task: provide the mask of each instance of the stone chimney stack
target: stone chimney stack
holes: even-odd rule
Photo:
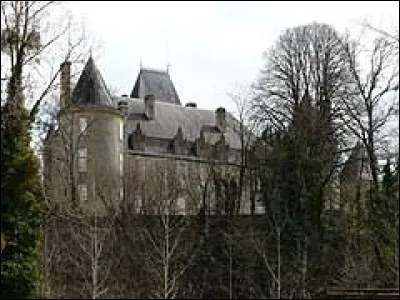
[[[225,108],[221,107],[220,107],[216,109],[215,114],[215,124],[219,131],[223,133],[226,132],[227,125],[226,116],[226,112]]]
[[[186,103],[185,107],[191,107],[196,108],[197,106],[197,104],[193,102],[190,102]]]
[[[70,72],[71,66],[71,62],[67,61],[65,61],[60,65],[61,73],[61,78],[60,99],[60,110],[62,110],[69,106],[71,103],[71,70]]]
[[[155,96],[153,95],[146,95],[144,99],[145,109],[145,114],[148,119],[149,120],[153,120],[155,117]]]
[[[128,113],[128,102],[124,100],[120,100],[118,103],[118,110],[123,114],[126,116]]]

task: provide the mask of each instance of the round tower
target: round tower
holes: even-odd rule
[[[69,124],[69,136],[70,144],[68,148],[70,159],[70,182],[74,185],[72,193],[75,201],[82,207],[95,208],[98,212],[106,208],[111,208],[121,200],[123,188],[123,129],[124,115],[113,101],[101,75],[90,56],[71,95],[71,105],[63,112],[64,123]]]

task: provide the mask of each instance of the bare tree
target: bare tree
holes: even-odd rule
[[[387,135],[388,127],[394,116],[398,115],[398,89],[399,85],[398,52],[398,41],[394,43],[385,38],[380,37],[375,39],[373,43],[372,49],[366,48],[359,43],[351,42],[346,43],[346,57],[345,61],[351,73],[354,82],[353,89],[347,96],[342,98],[342,103],[345,113],[343,116],[347,127],[363,144],[367,152],[370,170],[372,175],[374,187],[378,189],[379,183],[379,169],[377,155],[379,151],[379,142]]]
[[[63,212],[53,211],[49,214],[46,230],[46,247],[44,252],[45,258],[45,269],[47,276],[46,280],[49,284],[48,291],[52,297],[78,297],[95,299],[106,296],[119,296],[111,293],[115,293],[114,289],[110,289],[113,282],[110,278],[111,270],[115,263],[113,252],[115,248],[115,240],[113,236],[114,228],[116,220],[119,216],[119,212],[110,210],[106,212],[90,211],[79,208],[69,208],[68,210],[64,209]]]
[[[343,124],[337,115],[340,111],[340,101],[347,94],[352,82],[351,75],[344,60],[346,56],[342,37],[332,26],[314,23],[308,25],[287,29],[279,38],[277,42],[265,55],[266,63],[254,88],[253,116],[265,128],[259,142],[259,152],[261,160],[255,160],[255,167],[260,171],[260,179],[267,174],[271,174],[262,180],[263,200],[267,207],[273,198],[270,194],[274,189],[278,189],[280,208],[287,204],[288,212],[287,227],[297,233],[292,236],[292,241],[288,247],[295,253],[290,263],[298,272],[293,278],[296,288],[295,294],[299,297],[307,297],[313,280],[312,273],[320,267],[310,254],[315,255],[321,251],[320,243],[324,228],[323,224],[325,209],[332,187],[334,178],[338,171],[342,146]],[[272,213],[276,212],[277,207],[272,207]],[[274,186],[273,182],[275,177],[278,181]]]
[[[184,162],[174,161],[169,161],[165,159],[155,159],[144,162],[144,158],[137,158],[147,165],[145,174],[140,174],[135,183],[128,187],[128,193],[135,196],[136,202],[139,198],[141,209],[134,212],[132,217],[137,221],[130,223],[137,227],[132,232],[132,228],[125,228],[129,240],[134,240],[140,245],[139,250],[131,254],[136,259],[140,256],[142,272],[152,280],[144,291],[136,291],[144,296],[167,299],[179,298],[188,292],[183,284],[184,275],[193,262],[199,249],[199,242],[195,234],[197,230],[194,226],[196,218],[192,213],[199,209],[197,204],[195,208],[189,207],[186,187],[190,184],[186,180],[183,168],[187,167]],[[138,186],[143,186],[142,190],[137,190]],[[137,240],[132,234],[139,237]],[[140,180],[146,184],[141,185]]]
[[[119,181],[109,180],[112,176],[96,171],[105,166],[95,157],[89,157],[86,142],[91,135],[96,133],[97,125],[103,120],[96,118],[87,118],[85,126],[80,126],[79,131],[74,131],[72,124],[77,121],[72,114],[62,114],[56,123],[57,127],[50,130],[44,143],[43,193],[46,205],[46,223],[44,227],[44,245],[42,261],[50,292],[53,297],[89,297],[95,299],[106,295],[111,296],[119,296],[117,289],[112,286],[116,283],[109,278],[115,263],[113,252],[116,244],[114,236],[116,222],[120,217],[120,200],[114,191],[119,185]],[[82,174],[85,179],[84,189],[79,188],[82,183]],[[83,158],[80,153],[83,145],[85,150]]]
[[[239,199],[241,200],[244,194],[246,187],[254,186],[254,180],[255,176],[251,172],[249,165],[248,158],[251,146],[253,145],[259,124],[259,120],[252,118],[252,109],[251,100],[254,96],[252,93],[251,87],[238,86],[236,91],[228,94],[236,106],[236,115],[237,119],[233,121],[233,130],[239,135],[241,147],[240,148],[240,158],[238,162],[240,166],[239,177]],[[245,198],[245,201],[250,200],[251,204],[251,213],[254,214],[255,210],[255,200],[254,193],[249,192],[249,199]],[[240,202],[239,205],[235,205],[236,209],[235,212],[239,214],[240,208]]]
[[[258,119],[271,122],[275,127],[280,128],[287,126],[295,109],[300,103],[304,95],[308,94],[316,105],[327,114],[334,112],[335,104],[346,91],[347,84],[350,80],[348,71],[343,60],[345,56],[340,35],[331,27],[327,25],[314,23],[314,24],[288,29],[279,38],[275,46],[265,53],[267,63],[262,71],[258,81],[254,86],[256,93],[254,107],[259,115]]]
[[[72,60],[77,61],[82,59],[82,47],[86,47],[83,43],[88,41],[84,35],[78,33],[73,26],[72,17],[61,13],[62,9],[56,1],[2,1],[1,6],[2,13],[1,34],[2,43],[1,51],[8,56],[1,58],[9,64],[3,66],[9,73],[9,98],[14,100],[14,95],[18,89],[30,87],[29,96],[33,96],[30,112],[30,118],[35,118],[40,106],[46,97],[54,88],[60,71],[59,66],[62,60]],[[56,21],[53,15],[58,15],[62,21]],[[56,64],[54,58],[59,60]]]
[[[399,28],[393,27],[389,29],[380,28],[370,23],[371,22],[364,21],[362,24],[363,27],[369,30],[378,34],[383,38],[396,49],[398,55],[399,45]]]
[[[76,146],[76,140],[72,138],[67,129],[61,130],[60,126],[57,136],[52,136],[53,142],[47,141],[46,157],[45,168],[45,181],[44,194],[46,202],[46,223],[44,227],[44,237],[43,262],[50,295],[60,297],[89,297],[95,299],[105,295],[116,296],[109,293],[110,280],[110,272],[114,264],[113,255],[115,240],[113,236],[116,222],[120,216],[120,199],[110,198],[113,194],[108,191],[114,188],[107,185],[98,185],[92,190],[92,195],[88,195],[88,189],[84,193],[78,189],[78,168],[77,154],[79,150]],[[95,121],[87,125],[86,130],[90,130]],[[96,179],[103,183],[107,182],[98,177]],[[119,183],[109,183],[113,186]],[[77,138],[83,138],[79,134]],[[75,173],[74,177],[69,176]],[[84,132],[79,133],[84,136]]]

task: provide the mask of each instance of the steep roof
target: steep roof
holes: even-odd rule
[[[163,139],[173,139],[177,133],[180,126],[184,137],[189,142],[194,142],[200,135],[202,131],[208,143],[215,144],[220,138],[221,134],[215,126],[215,112],[211,110],[206,110],[190,107],[185,107],[163,102],[155,102],[155,118],[148,121],[144,114],[144,101],[141,99],[136,99],[124,97],[115,97],[113,101],[117,102],[123,100],[127,101],[129,106],[128,111],[127,125],[126,129],[129,134],[136,129],[137,123],[140,123],[140,127],[143,133],[148,137]],[[236,123],[232,115],[228,113],[226,115],[228,126],[225,136],[225,140],[229,144],[230,148],[237,149],[241,148],[240,136],[237,131]]]
[[[144,98],[146,95],[151,94],[155,96],[156,101],[159,101],[181,105],[181,103],[175,88],[172,82],[168,72],[159,70],[147,69],[142,68],[140,71],[131,94],[131,98]]]
[[[92,57],[90,57],[85,66],[77,83],[73,92],[73,96],[72,100],[73,104],[78,105],[97,105],[101,106],[116,107],[107,88],[105,82],[96,66]]]

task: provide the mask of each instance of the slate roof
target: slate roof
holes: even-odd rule
[[[171,80],[170,76],[168,72],[159,70],[147,69],[142,68],[140,71],[131,94],[131,98],[144,98],[146,95],[151,94],[155,96],[156,101],[161,101],[181,105],[181,103],[175,88]]]
[[[73,92],[72,99],[73,104],[78,105],[95,105],[111,107],[115,108],[115,105],[103,79],[99,71],[96,66],[92,57],[90,57],[86,64],[76,85]]]
[[[194,142],[199,137],[202,130],[206,140],[209,144],[214,144],[220,139],[221,135],[215,125],[215,112],[211,110],[207,110],[190,107],[186,107],[164,102],[155,102],[155,116],[154,120],[147,120],[144,114],[144,103],[143,99],[137,99],[125,97],[114,97],[115,102],[123,100],[128,102],[128,120],[126,129],[128,134],[135,130],[138,122],[140,122],[140,127],[143,133],[148,137],[160,139],[173,139],[177,132],[180,126],[185,139],[189,142]],[[232,115],[228,113],[226,115],[228,126],[225,135],[225,139],[231,149],[241,149],[240,136],[234,129],[235,121]]]
[[[73,104],[78,105],[92,105],[116,108],[119,101],[126,101],[128,104],[128,113],[126,130],[128,134],[135,130],[138,122],[144,135],[150,138],[166,140],[172,140],[178,132],[178,128],[181,127],[183,135],[187,142],[193,143],[203,134],[207,143],[213,145],[219,141],[221,137],[221,133],[215,125],[215,111],[201,109],[194,107],[182,107],[180,101],[172,82],[167,72],[147,69],[141,69],[134,88],[132,92],[133,97],[112,97],[103,79],[92,58],[90,57],[83,70],[73,92]],[[228,127],[224,135],[226,141],[231,149],[240,149],[241,145],[237,122],[231,114],[227,113],[226,115]],[[148,120],[145,115],[144,96],[150,94],[155,95],[155,118],[152,120]]]

